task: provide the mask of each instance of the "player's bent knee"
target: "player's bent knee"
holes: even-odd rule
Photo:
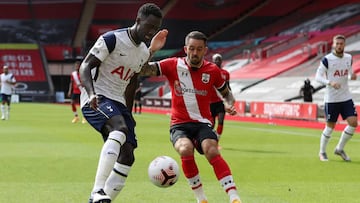
[[[109,135],[108,139],[111,139],[116,141],[119,142],[120,145],[123,145],[124,144],[126,140],[126,136],[123,132],[119,131],[115,131],[117,130],[110,132]]]

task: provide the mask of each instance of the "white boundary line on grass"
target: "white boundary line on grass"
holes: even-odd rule
[[[260,128],[252,127],[248,127],[241,125],[235,125],[232,123],[228,123],[224,125],[229,127],[240,128],[258,131],[265,132],[278,133],[282,133],[290,135],[296,135],[310,137],[319,137],[320,139],[320,135],[322,131],[323,130],[319,130],[318,134],[308,133],[301,132],[297,132],[279,129]],[[360,136],[360,134],[355,133],[353,138],[350,140],[353,142],[360,142],[360,138],[357,136]],[[339,136],[334,136],[334,132],[333,135],[331,139],[339,139]],[[335,133],[339,134],[342,132],[336,132]],[[258,124],[261,125],[267,125],[265,124]],[[291,127],[294,128],[298,128],[296,127]],[[287,126],[282,126],[285,127]]]

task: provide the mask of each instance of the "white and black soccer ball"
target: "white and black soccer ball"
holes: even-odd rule
[[[154,159],[150,164],[148,168],[148,174],[151,182],[155,185],[159,187],[168,187],[173,185],[177,182],[179,175],[179,167],[176,161],[172,158],[168,156],[159,156]]]

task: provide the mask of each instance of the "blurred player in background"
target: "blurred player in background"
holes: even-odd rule
[[[357,77],[352,68],[352,57],[349,53],[344,53],[345,43],[345,37],[342,35],[336,35],[333,39],[333,51],[325,56],[320,63],[316,73],[316,80],[326,86],[326,90],[324,98],[325,106],[325,113],[326,125],[321,135],[319,156],[321,161],[328,161],[328,157],[326,152],[326,148],[331,137],[333,130],[334,129],[339,115],[341,115],[343,119],[347,121],[347,125],[342,133],[339,141],[334,151],[335,155],[339,155],[344,161],[351,161],[350,157],[345,153],[344,148],[346,144],[352,137],[358,124],[357,119],[357,114],[353,100],[349,89],[348,82],[349,78],[354,81]]]
[[[207,38],[203,33],[196,31],[192,31],[186,36],[184,50],[187,56],[185,57],[175,57],[162,60],[158,62],[152,63],[148,66],[144,67],[141,74],[149,76],[156,76],[163,75],[167,77],[172,94],[172,108],[170,134],[171,140],[175,149],[181,157],[182,167],[184,174],[188,181],[196,197],[198,203],[208,203],[207,199],[203,189],[197,165],[195,161],[194,153],[195,149],[201,154],[203,154],[211,165],[217,178],[224,190],[229,195],[230,203],[240,203],[240,198],[230,169],[227,163],[222,157],[218,148],[218,139],[217,135],[212,128],[212,119],[210,111],[210,93],[215,87],[221,94],[228,105],[227,111],[232,115],[237,114],[233,105],[235,101],[233,96],[225,80],[222,78],[220,69],[214,64],[203,59],[207,51]]]
[[[1,112],[2,114],[1,119],[4,120],[8,120],[10,115],[10,111],[11,97],[12,91],[15,84],[16,84],[16,80],[13,74],[9,72],[9,69],[7,65],[3,66],[3,73],[2,73],[0,78],[1,90],[1,96],[2,100],[1,105]],[[7,104],[7,108],[6,106]]]
[[[218,139],[220,139],[221,134],[222,136],[224,122],[225,114],[225,109],[222,97],[218,91],[214,88],[213,89],[212,93],[211,91],[210,108],[211,114],[213,121],[212,127],[214,128],[216,124],[216,118],[218,119],[216,131],[218,135]],[[226,81],[226,83],[230,90],[231,90],[229,82],[230,78],[230,76],[229,72],[223,69],[222,68],[222,56],[219,54],[215,54],[212,56],[212,60],[218,67],[220,69],[222,78]]]
[[[74,64],[74,66],[75,70],[71,73],[68,93],[68,97],[70,97],[71,101],[71,106],[74,117],[72,121],[72,123],[77,123],[79,120],[79,116],[77,110],[77,105],[79,105],[80,99],[81,90],[79,89],[83,86],[81,84],[79,70],[81,62],[80,61],[76,61]],[[83,117],[82,123],[86,123],[86,121]]]
[[[138,86],[135,92],[134,103],[134,113],[137,114],[135,113],[141,114],[142,110],[142,83],[140,83],[142,82],[138,83]]]
[[[104,142],[100,155],[94,184],[89,201],[95,203],[108,203],[114,200],[124,186],[131,168],[135,160],[134,154],[134,150],[137,146],[137,142],[135,132],[135,122],[131,114],[137,80],[137,76],[141,69],[148,61],[155,51],[159,50],[164,46],[167,34],[167,30],[163,30],[159,31],[163,17],[161,9],[157,5],[150,3],[146,3],[141,6],[138,11],[135,23],[132,27],[111,31],[106,33],[99,37],[82,63],[80,69],[80,74],[82,83],[86,91],[82,91],[81,96],[81,105],[83,114],[90,125],[102,135]],[[150,47],[147,47],[146,43],[150,43]]]

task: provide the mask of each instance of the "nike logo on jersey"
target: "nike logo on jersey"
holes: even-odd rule
[[[126,56],[126,54],[120,53],[120,56]]]

